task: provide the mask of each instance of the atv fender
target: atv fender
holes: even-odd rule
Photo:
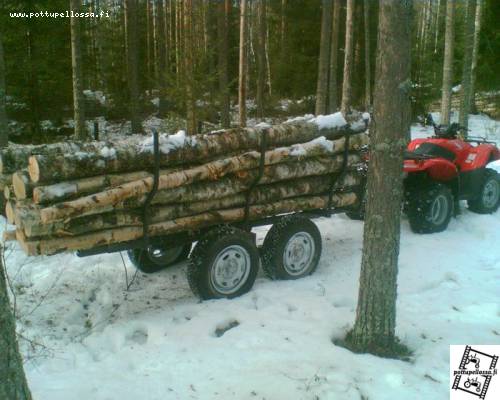
[[[450,181],[456,178],[458,174],[458,171],[455,165],[451,162],[442,158],[432,158],[434,159],[422,160],[414,160],[410,159],[404,161],[404,171],[410,175],[414,173],[425,173],[430,178],[435,181],[444,182]]]

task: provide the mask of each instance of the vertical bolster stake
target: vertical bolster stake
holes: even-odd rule
[[[253,190],[258,184],[262,177],[264,173],[265,161],[265,155],[267,147],[268,129],[264,128],[261,132],[260,149],[260,158],[259,171],[257,176],[255,180],[251,184],[245,194],[245,199],[244,220],[246,224],[249,218],[250,198]]]
[[[143,238],[145,247],[149,247],[149,236],[150,214],[150,204],[157,192],[159,184],[160,159],[159,142],[159,137],[158,133],[155,129],[153,132],[154,162],[154,175],[153,186],[151,190],[148,194],[144,203],[142,212],[143,220]]]

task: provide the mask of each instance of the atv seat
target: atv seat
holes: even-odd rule
[[[451,151],[434,143],[424,142],[417,148],[413,151],[406,151],[404,155],[404,159],[421,159],[438,158],[442,158],[447,160],[451,162],[455,162],[455,154]]]

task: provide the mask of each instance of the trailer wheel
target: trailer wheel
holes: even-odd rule
[[[269,278],[287,280],[297,279],[311,274],[316,270],[321,254],[322,248],[321,235],[316,225],[308,218],[301,216],[288,216],[282,218],[278,223],[274,224],[266,236],[261,252],[262,258],[263,269],[265,273]]]
[[[151,246],[145,249],[141,248],[133,249],[127,252],[130,260],[135,267],[142,272],[147,273],[153,273],[157,272],[186,259],[191,251],[191,244],[184,245],[172,247]]]
[[[468,201],[468,208],[475,213],[484,214],[494,213],[499,208],[500,202],[500,177],[498,173],[492,169],[486,168],[483,175],[483,180],[480,187],[480,194],[474,199]]]
[[[259,269],[259,253],[251,234],[235,227],[225,225],[210,230],[196,245],[190,257],[187,273],[188,281],[193,293],[202,299],[227,298],[233,298],[248,292],[252,288]]]

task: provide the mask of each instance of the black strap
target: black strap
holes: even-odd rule
[[[348,159],[349,153],[350,137],[350,133],[345,133],[344,136],[345,140],[342,165],[340,171],[336,172],[331,175],[328,197],[328,202],[327,211],[331,211],[332,207],[334,191],[334,188],[337,182],[341,180],[345,175],[347,171]]]
[[[153,186],[150,192],[149,192],[143,205],[142,213],[143,225],[143,237],[146,248],[149,244],[149,227],[151,218],[150,217],[150,205],[152,201],[158,190],[159,185],[160,165],[159,137],[157,130],[153,130],[153,141],[154,157]]]
[[[266,128],[261,131],[260,146],[260,159],[258,175],[251,184],[246,192],[245,197],[244,222],[248,222],[249,216],[249,211],[250,205],[251,195],[254,189],[259,183],[261,179],[264,174],[265,162],[265,155],[267,148],[268,133],[268,129]]]

